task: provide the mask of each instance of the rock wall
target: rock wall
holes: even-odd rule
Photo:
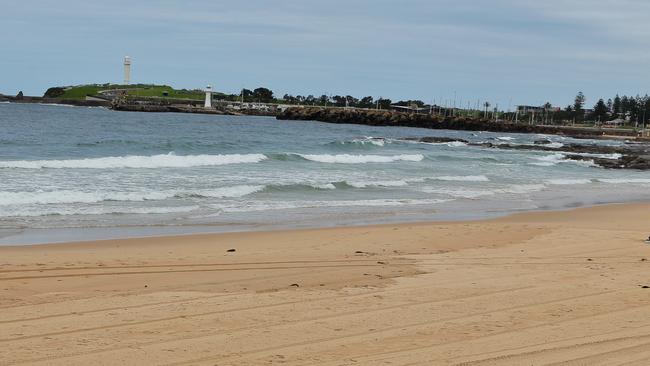
[[[312,120],[324,122],[358,124],[374,126],[393,126],[456,130],[501,132],[508,133],[527,133],[558,134],[577,137],[596,137],[613,131],[594,128],[581,128],[561,126],[539,126],[501,121],[499,122],[461,117],[442,117],[437,115],[396,112],[379,110],[331,108],[313,107],[291,107],[277,114],[276,118],[286,120]],[[636,136],[634,131],[619,131],[615,133],[620,136]]]

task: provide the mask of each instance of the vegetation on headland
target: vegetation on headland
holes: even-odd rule
[[[44,97],[66,99],[84,99],[88,96],[100,96],[107,92],[123,91],[132,96],[143,97],[154,97],[180,99],[195,99],[199,100],[204,98],[204,92],[200,90],[174,89],[170,86],[165,85],[143,84],[118,85],[116,84],[89,84],[85,85],[62,87],[54,87],[50,88],[45,92]]]

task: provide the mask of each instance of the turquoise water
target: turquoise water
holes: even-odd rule
[[[587,162],[562,161],[561,145],[575,140],[553,136],[484,133],[332,124],[298,121],[278,121],[273,118],[116,112],[105,109],[42,105],[0,104],[0,230],[6,242],[21,241],[20,236],[37,230],[44,239],[49,233],[85,230],[98,237],[176,232],[250,230],[289,227],[306,227],[423,220],[481,218],[526,210],[557,209],[611,202],[624,202],[650,199],[650,172],[604,170]],[[510,151],[470,147],[461,143],[429,144],[400,141],[400,137],[445,136],[480,142],[528,144],[542,137],[551,139],[559,152]],[[614,141],[598,141],[602,144],[620,144]]]

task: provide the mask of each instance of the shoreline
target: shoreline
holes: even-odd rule
[[[637,361],[638,366],[650,360],[646,345],[650,327],[647,271],[650,265],[650,246],[642,242],[648,236],[648,203],[607,205],[563,211],[525,213],[481,221],[390,224],[375,226],[163,237],[0,248],[0,308],[1,359],[6,362],[35,365],[141,364],[252,365],[279,363],[290,365],[374,365],[384,363],[400,365],[497,365],[587,362]]]
[[[332,223],[313,226],[309,225],[304,226],[264,224],[260,225],[249,225],[245,228],[241,227],[203,224],[191,225],[174,225],[98,227],[42,228],[6,229],[8,231],[14,230],[17,232],[0,235],[0,248],[7,247],[37,246],[44,245],[62,245],[74,243],[93,242],[104,242],[114,240],[126,240],[149,239],[172,237],[177,238],[198,235],[213,235],[247,233],[267,233],[293,231],[302,231],[353,228],[369,228],[396,225],[430,225],[446,223],[473,223],[508,218],[513,216],[540,213],[562,212],[606,206],[613,206],[635,204],[646,204],[650,205],[650,201],[629,201],[625,202],[616,202],[594,203],[578,207],[573,206],[531,209],[512,210],[501,212],[482,213],[476,217],[422,220],[424,219],[370,222],[345,225]],[[56,231],[61,238],[43,242],[33,238],[48,236],[52,237]],[[67,234],[68,239],[63,239],[66,231],[72,231],[77,233],[71,235]],[[18,237],[18,241],[12,243],[10,238]],[[114,234],[117,230],[120,234]]]

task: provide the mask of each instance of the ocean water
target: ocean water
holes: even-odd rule
[[[474,219],[530,210],[560,209],[597,204],[646,200],[650,199],[650,172],[604,170],[587,161],[563,161],[562,144],[587,141],[554,136],[485,133],[333,124],[299,121],[278,121],[273,118],[117,112],[105,109],[44,105],[0,104],[0,244],[107,238],[138,235],[350,225],[404,221]],[[510,151],[472,147],[459,143],[428,144],[399,140],[403,138],[426,136],[455,137],[478,142],[529,144],[540,137],[552,140],[557,152]],[[616,141],[590,141],[599,144],[622,144]]]

